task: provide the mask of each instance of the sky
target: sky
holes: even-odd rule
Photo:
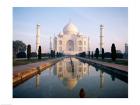
[[[124,44],[129,42],[128,41],[128,8],[126,7],[14,7],[13,10],[13,40],[19,40],[23,41],[26,45],[31,44],[32,50],[33,51],[35,51],[36,45],[35,46],[36,40],[36,25],[40,23],[40,31],[41,29],[40,35],[42,50],[43,54],[49,52],[50,37],[52,37],[56,36],[61,32],[63,32],[63,29],[65,25],[69,23],[69,21],[76,25],[80,33],[81,33],[90,38],[90,50],[94,52],[96,48],[99,48],[100,34],[100,27],[101,23],[104,27],[103,36],[103,40],[105,52],[110,52],[112,43],[115,43],[117,51],[118,50],[122,50],[120,51],[124,52]]]

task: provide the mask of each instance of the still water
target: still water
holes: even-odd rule
[[[64,59],[53,66],[45,70],[40,74],[38,74],[32,78],[21,84],[13,89],[13,97],[16,98],[79,98],[80,96],[80,90],[82,89],[84,92],[84,97],[89,98],[118,98],[116,97],[122,98],[120,97],[127,98],[128,96],[128,89],[127,78],[123,77],[118,74],[116,74],[110,73],[105,71],[107,70],[102,70],[86,63],[81,63],[78,59],[74,58],[70,59],[71,58],[66,58]]]

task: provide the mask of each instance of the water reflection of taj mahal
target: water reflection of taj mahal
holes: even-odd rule
[[[89,64],[80,62],[78,59],[74,58],[67,58],[63,59],[62,61],[60,61],[54,65],[53,71],[52,73],[58,77],[62,82],[64,86],[71,90],[74,89],[74,86],[75,88],[79,80],[85,78],[83,77],[89,76],[90,66]],[[95,68],[97,72],[98,70],[100,71],[99,76],[100,80],[99,78],[99,87],[102,88],[103,88],[104,80],[104,72],[98,68]],[[40,83],[40,74],[37,74],[36,77],[36,87],[39,87]],[[75,68],[72,68],[71,61],[72,60],[73,62],[73,67]],[[50,71],[49,74],[50,76],[51,74],[51,69],[52,68],[48,69]]]
[[[74,63],[73,62],[74,66],[74,71],[72,70],[71,61],[70,63],[70,58],[68,58],[64,59],[64,60],[57,63],[55,67],[56,72],[56,76],[57,75],[59,79],[63,80],[63,84],[69,89],[73,89],[76,85],[78,81],[79,80],[83,78],[84,76],[89,74],[89,65],[85,63],[85,64],[78,61],[80,60],[73,58],[72,59],[72,60]]]

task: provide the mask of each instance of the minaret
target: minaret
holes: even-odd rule
[[[37,74],[36,77],[36,88],[38,88],[40,83],[40,74]]]
[[[36,31],[36,53],[38,53],[38,49],[40,45],[40,26],[41,25],[37,24]]]
[[[100,69],[100,88],[103,88],[104,78],[103,70],[102,72]]]
[[[55,36],[55,32],[52,40],[52,50],[57,51],[56,49],[57,45],[56,46],[57,42],[57,38]]]
[[[103,43],[103,30],[104,26],[102,25],[100,25],[100,55],[102,53]]]
[[[88,36],[88,51],[90,51],[90,41]]]
[[[51,36],[50,38],[50,53],[52,49],[52,45]]]
[[[129,44],[125,43],[125,53],[128,53],[128,45]]]

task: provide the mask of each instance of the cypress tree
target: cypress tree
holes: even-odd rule
[[[116,59],[116,48],[114,42],[111,47],[111,57],[114,62]]]
[[[104,59],[104,48],[102,48],[102,59]]]
[[[92,50],[91,58],[93,59],[94,55]]]
[[[41,54],[42,54],[41,50],[41,46],[39,46],[38,53],[38,59],[41,59]]]
[[[88,56],[90,59],[90,51],[88,51]]]
[[[96,47],[95,54],[96,59],[98,59],[99,55],[99,49],[97,48]]]
[[[27,59],[29,60],[31,57],[31,47],[30,43],[27,47]]]

